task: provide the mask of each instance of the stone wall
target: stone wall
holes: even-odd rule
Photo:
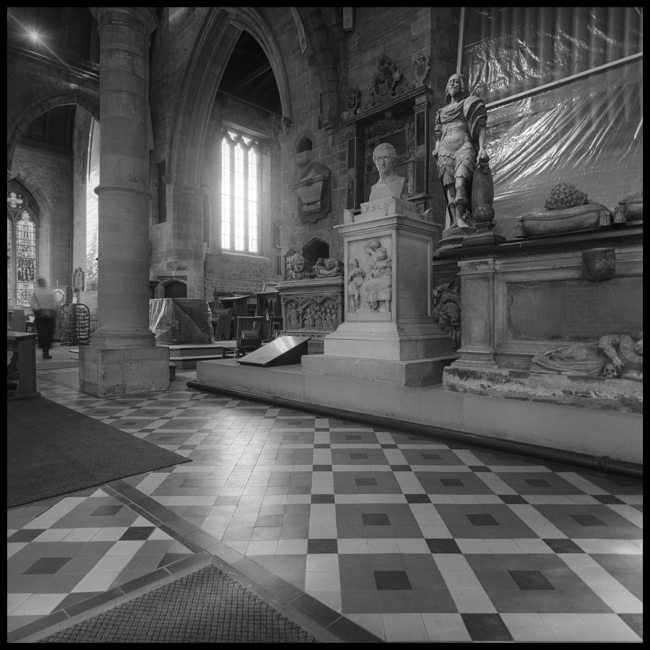
[[[14,173],[32,193],[39,204],[38,274],[47,279],[49,286],[70,286],[71,280],[70,268],[72,160],[70,155],[51,152],[40,148],[18,145],[14,154]]]
[[[150,153],[152,167],[164,162],[167,220],[161,224],[152,218],[150,235],[151,275],[179,279],[188,284],[188,297],[211,298],[215,289],[221,292],[258,292],[265,283],[283,280],[278,259],[291,247],[299,250],[315,237],[329,244],[330,257],[342,258],[342,248],[335,226],[341,223],[347,196],[347,151],[349,131],[342,116],[348,88],[370,84],[380,56],[388,54],[406,71],[416,53],[431,55],[430,82],[434,105],[441,99],[446,79],[455,67],[459,9],[420,7],[355,7],[353,29],[343,31],[341,7],[297,7],[310,46],[302,52],[293,12],[287,7],[238,8],[166,7],[160,11],[160,22],[151,38],[149,86],[153,141]],[[217,116],[233,113],[259,127],[264,121],[252,110],[228,105],[216,94],[201,96],[199,86],[216,80],[233,46],[233,24],[271,42],[273,66],[284,74],[291,124],[264,123],[274,142],[269,195],[261,239],[263,248],[261,256],[223,255],[214,238],[216,209],[209,184],[216,170],[208,168],[209,139],[214,137]],[[33,178],[35,187],[40,185],[54,207],[52,238],[44,228],[53,257],[43,262],[52,266],[52,279],[69,284],[72,269],[84,266],[85,223],[83,182],[86,144],[79,130],[73,159],[60,166],[43,153],[25,170],[27,157],[16,151],[10,172]],[[70,101],[82,107],[83,129],[88,125],[90,115],[98,116],[98,78],[82,70],[56,70],[31,59],[20,60],[20,68],[8,65],[8,137],[11,145],[25,128],[25,116],[32,120],[53,106]],[[329,213],[309,224],[301,216],[294,186],[301,171],[297,163],[298,144],[305,137],[311,141],[310,159],[323,165],[331,172]],[[192,102],[194,94],[203,97],[201,106]],[[195,139],[184,149],[188,133]],[[436,187],[432,187],[432,203],[437,201]]]

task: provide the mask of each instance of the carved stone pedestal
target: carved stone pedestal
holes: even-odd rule
[[[285,281],[278,283],[277,288],[281,301],[284,332],[288,335],[299,336],[311,336],[308,346],[309,354],[318,354],[323,352],[323,338],[337,328],[343,319],[343,279],[339,277]]]
[[[324,355],[302,357],[302,365],[306,373],[353,376],[370,381],[387,382],[405,386],[420,386],[441,382],[443,367],[456,358],[450,340],[431,319],[431,262],[433,246],[439,240],[439,227],[425,220],[414,209],[407,214],[391,213],[389,208],[405,203],[394,198],[393,203],[384,201],[375,210],[370,203],[356,219],[338,226],[343,239],[345,270],[345,321],[333,332],[324,338]]]

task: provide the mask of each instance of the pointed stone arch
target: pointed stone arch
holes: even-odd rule
[[[73,104],[85,109],[97,120],[99,120],[99,95],[85,90],[76,89],[63,92],[57,92],[44,98],[41,96],[26,104],[20,112],[8,119],[7,146],[7,169],[9,175],[12,168],[13,158],[18,141],[27,131],[32,122],[48,111],[59,106]]]
[[[241,32],[246,30],[258,41],[269,61],[278,87],[282,109],[282,121],[291,122],[291,105],[288,79],[279,47],[265,18],[255,7],[211,8],[198,35],[186,72],[175,114],[174,128],[170,142],[169,156],[172,178],[178,190],[191,192],[200,186],[201,168],[211,113],[222,76]]]

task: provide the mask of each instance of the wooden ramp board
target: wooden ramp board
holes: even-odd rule
[[[248,365],[265,366],[286,365],[299,363],[302,356],[308,353],[307,343],[312,338],[309,336],[304,337],[298,336],[281,336],[265,344],[261,347],[237,360],[239,364]]]

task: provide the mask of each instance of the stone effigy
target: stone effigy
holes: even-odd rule
[[[285,279],[294,280],[300,280],[314,277],[314,273],[312,265],[308,264],[303,255],[291,248],[290,247],[285,256]]]
[[[582,344],[577,344],[555,348],[538,353],[532,358],[532,370],[552,371],[561,374],[570,374],[591,377],[604,377],[609,379],[620,378],[643,382],[643,332],[638,332],[633,335],[625,334],[606,335],[599,338],[597,342]]]
[[[319,257],[313,267],[314,272],[316,277],[336,277],[342,275],[343,268],[343,264],[340,260],[333,258],[327,258]]]

